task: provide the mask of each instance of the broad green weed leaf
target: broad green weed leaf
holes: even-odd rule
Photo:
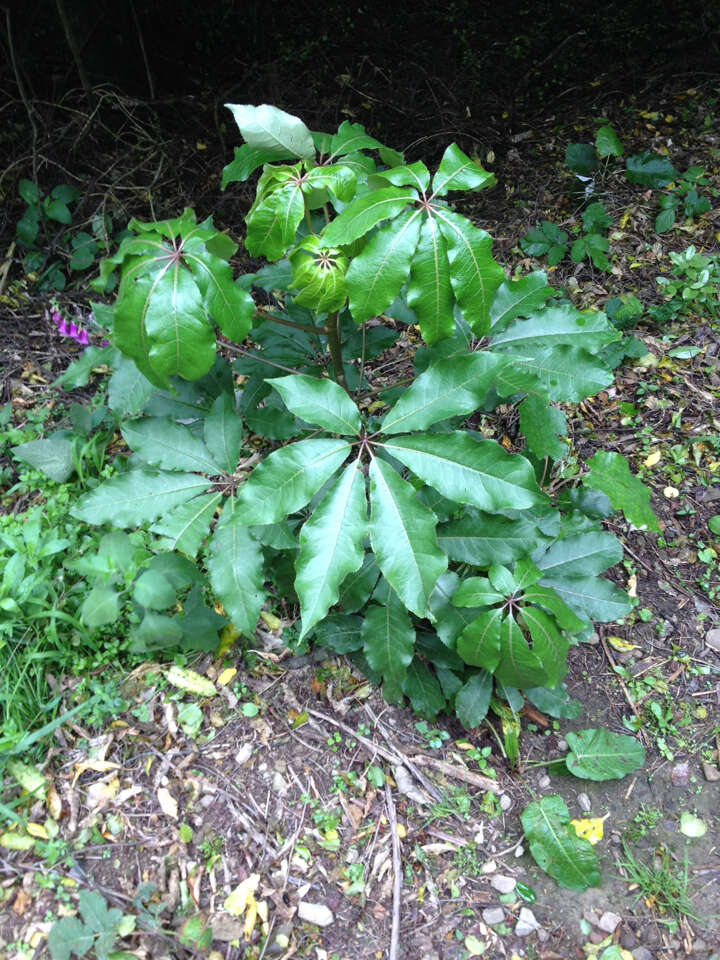
[[[265,598],[263,586],[264,576],[264,563],[261,549],[236,514],[221,519],[212,536],[208,564],[209,577],[214,592],[222,604],[227,615],[240,633],[249,638],[254,637],[260,610]]]
[[[621,144],[613,127],[609,123],[599,128],[596,133],[595,142],[595,148],[599,157],[603,158],[609,156],[619,157],[623,155],[623,149]]]
[[[48,934],[48,948],[53,960],[70,960],[72,953],[77,957],[83,957],[93,946],[94,936],[91,930],[83,924],[79,917],[63,917],[52,925]]]
[[[639,742],[628,735],[614,733],[604,728],[567,732],[566,737],[570,749],[566,757],[567,768],[575,776],[595,781],[599,781],[622,778],[642,766],[645,761],[645,750]]]
[[[364,616],[362,631],[364,652],[370,667],[383,676],[383,696],[392,704],[401,702],[408,667],[412,660],[415,638],[415,633],[404,604],[392,590],[385,585],[382,604],[373,603],[367,609]]]
[[[340,585],[346,577],[361,567],[364,555],[363,542],[368,532],[367,505],[365,481],[359,462],[349,465],[303,527],[300,534],[300,548],[296,564],[297,570],[295,588],[300,601],[302,620],[301,639],[326,615],[330,607],[337,602]]]
[[[509,454],[495,440],[476,441],[464,432],[456,431],[448,434],[416,434],[385,441],[382,445],[389,453],[411,469],[421,479],[449,499],[462,503],[468,503],[491,512],[506,509],[524,509],[543,502],[545,498],[537,486],[533,469],[526,459],[516,454]]]
[[[447,147],[432,181],[433,196],[440,197],[451,191],[459,190],[475,192],[492,186],[497,182],[494,174],[485,170],[475,161],[470,159],[454,142]]]
[[[384,417],[380,429],[385,434],[404,433],[426,428],[449,417],[471,414],[481,405],[491,386],[498,370],[502,368],[506,361],[487,352],[479,352],[437,361],[415,379],[411,385]]]
[[[231,111],[245,141],[250,148],[272,155],[272,159],[279,160],[293,158],[312,159],[316,153],[311,133],[300,119],[276,107],[265,104],[257,106],[245,104],[224,104]]]
[[[135,527],[147,522],[152,522],[175,507],[189,500],[206,489],[209,482],[196,474],[161,472],[141,467],[111,478],[105,481],[82,498],[70,511],[72,516],[89,523],[97,524],[107,522],[116,527]]]
[[[482,336],[489,331],[491,302],[496,291],[505,278],[504,271],[491,255],[492,239],[486,232],[474,227],[466,218],[445,209],[435,211],[441,232],[445,240],[450,268],[450,280],[457,303],[466,321],[476,336]]]
[[[386,462],[374,458],[370,465],[371,497],[370,537],[380,570],[406,606],[418,616],[425,616],[429,597],[438,578],[447,569],[447,556],[438,548],[435,529],[436,519],[433,513],[419,502],[412,487]]]
[[[248,179],[254,171],[267,162],[277,159],[292,159],[296,155],[288,153],[278,157],[276,151],[269,149],[256,149],[246,143],[234,148],[234,159],[222,169],[221,189],[224,191],[230,182],[242,182]]]
[[[72,452],[73,446],[72,436],[69,431],[58,431],[46,438],[28,441],[11,448],[14,457],[29,464],[42,472],[56,483],[64,483],[74,471],[74,464]]]
[[[679,175],[678,171],[666,157],[649,151],[645,151],[626,158],[626,178],[632,183],[655,188],[661,188],[676,180]]]
[[[572,890],[582,891],[590,887],[599,886],[601,881],[596,854],[588,841],[577,836],[570,824],[570,817],[565,803],[560,796],[553,795],[531,802],[521,814],[521,821],[531,854],[541,868],[557,881],[560,885]]]
[[[593,575],[574,577],[566,576],[561,579],[544,577],[540,584],[554,590],[567,605],[581,618],[603,622],[610,622],[621,619],[629,613],[633,605],[627,594],[609,581]]]
[[[560,684],[552,690],[546,687],[526,688],[523,692],[528,699],[541,711],[553,717],[574,719],[579,716],[581,707],[580,702],[570,698],[564,684]]]
[[[650,491],[640,480],[631,473],[626,459],[621,454],[605,451],[598,451],[588,463],[590,470],[584,481],[587,486],[600,490],[606,494],[614,508],[622,510],[628,520],[640,529],[659,530],[658,520],[650,505]]]
[[[115,621],[120,615],[119,595],[111,586],[97,585],[92,589],[83,602],[80,608],[80,616],[84,624],[91,630]]]
[[[313,496],[344,462],[351,450],[348,441],[311,438],[293,443],[270,454],[263,462],[259,464],[239,491],[236,509],[245,523],[252,525],[275,523],[305,506]]]
[[[330,432],[342,435],[354,435],[360,432],[362,423],[358,409],[343,389],[333,381],[298,374],[290,376],[274,378],[270,383],[280,394],[289,410],[309,423],[322,427]]]
[[[122,428],[123,438],[138,458],[149,466],[159,467],[169,470],[189,470],[213,475],[219,473],[221,468],[213,459],[204,442],[193,434],[188,427],[169,418],[148,417],[138,420],[125,423]]]
[[[543,551],[538,551],[533,554],[533,560],[545,577],[560,578],[568,578],[599,574],[622,560],[622,548],[616,537],[608,532],[600,530],[593,530],[589,532],[577,534],[554,542]]]

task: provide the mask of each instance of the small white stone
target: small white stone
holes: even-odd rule
[[[512,800],[510,796],[506,794],[502,794],[499,801],[500,807],[503,812],[507,812],[511,808],[513,804]]]
[[[564,753],[568,751],[569,747],[567,741],[563,739],[558,741],[557,747],[559,751]]]
[[[715,628],[707,631],[705,638],[705,644],[710,648],[717,652],[720,652],[720,628]]]
[[[506,894],[512,892],[516,885],[516,879],[502,875],[494,875],[490,881],[492,888],[502,894]]]
[[[330,925],[334,922],[334,916],[332,912],[326,905],[320,904],[316,904],[304,901],[300,901],[298,905],[298,916],[301,920],[315,924],[322,927]]]
[[[577,795],[577,801],[578,805],[583,812],[590,812],[592,808],[592,804],[589,797],[586,793],[582,792]]]
[[[495,872],[497,868],[497,864],[494,860],[490,860],[483,864],[482,869],[482,874],[490,874]]]
[[[551,783],[551,779],[548,775],[544,775],[539,779],[538,784],[539,789],[547,789]]]
[[[527,908],[521,908],[519,918],[514,931],[516,936],[524,937],[540,929],[540,925],[536,919],[532,911]]]
[[[505,918],[505,910],[501,907],[493,907],[489,908],[485,908],[482,913],[483,921],[489,926],[497,925],[503,922]]]
[[[622,919],[618,914],[609,911],[605,911],[599,919],[598,925],[599,929],[609,934],[612,934],[620,923]]]
[[[524,855],[524,847],[520,844],[516,849],[514,855],[516,859],[518,859]]]

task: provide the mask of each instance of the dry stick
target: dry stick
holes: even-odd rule
[[[364,746],[370,753],[379,755],[392,764],[399,764],[408,768],[413,775],[424,788],[436,801],[441,799],[441,795],[430,781],[422,774],[408,757],[391,744],[392,749],[386,749],[373,741],[363,736],[346,724],[322,713],[311,709],[306,709],[308,714],[338,727]]]
[[[56,0],[56,6],[59,18],[61,22],[66,41],[70,50],[77,68],[80,81],[90,103],[92,103],[92,93],[90,84],[82,61],[79,47],[69,19],[66,10],[64,0]]]
[[[7,280],[7,278],[13,255],[15,248],[15,241],[12,241],[7,252],[5,261],[0,271],[0,296],[2,296]]]
[[[140,48],[145,68],[148,83],[150,98],[154,101],[155,95],[154,84],[145,47],[142,33],[133,0],[130,0],[130,8],[132,17],[137,34]]]
[[[437,769],[447,776],[460,780],[496,795],[500,795],[502,790],[498,783],[490,778],[439,759],[422,755],[416,755],[411,758],[416,763]]]
[[[401,903],[402,881],[400,850],[400,845],[395,808],[390,787],[386,780],[385,787],[385,796],[389,822],[392,838],[392,853],[394,878],[393,883],[393,902],[391,936],[388,960],[396,960],[398,955]]]
[[[6,29],[11,62],[18,90],[29,119],[32,130],[32,160],[33,182],[37,189],[37,142],[39,133],[35,117],[35,109],[28,97],[16,59],[12,33],[12,27],[9,7],[4,7],[6,22]]]
[[[626,699],[636,717],[640,718],[640,714],[634,701],[622,677],[617,673],[616,664],[607,644],[604,637],[599,637],[606,656],[620,685]],[[647,739],[642,728],[638,731],[642,741],[647,742]]]

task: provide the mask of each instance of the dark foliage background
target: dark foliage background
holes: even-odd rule
[[[479,136],[483,127],[497,135],[512,134],[517,118],[565,104],[594,82],[621,95],[641,91],[671,74],[686,73],[706,77],[719,71],[720,5],[699,0],[631,0],[601,4],[594,0],[511,0],[502,4],[474,0],[402,0],[393,4],[352,5],[341,0],[281,2],[214,0],[160,0],[146,4],[138,0],[27,0],[8,9],[13,51],[5,30],[2,82],[6,95],[16,94],[11,51],[31,99],[55,101],[81,82],[80,68],[88,85],[110,84],[132,97],[155,100],[195,97],[204,102],[271,102],[301,114],[310,122],[330,124],[347,116],[365,123],[403,147],[432,130],[445,142],[448,128]],[[77,60],[73,58],[61,20],[62,7],[76,46]]]

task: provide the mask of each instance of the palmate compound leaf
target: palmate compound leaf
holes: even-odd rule
[[[546,686],[555,687],[565,676],[567,672],[567,666],[566,659],[570,644],[568,640],[561,634],[552,618],[541,609],[529,605],[522,608],[522,618],[532,638],[532,651],[539,659],[542,664],[546,674]],[[525,682],[522,686],[529,687],[540,685]]]
[[[301,187],[296,183],[288,183],[272,192],[258,204],[254,205],[247,217],[246,247],[251,256],[262,257],[274,262],[284,256],[287,249],[294,240],[298,226],[304,215],[304,202]]]
[[[441,524],[438,528],[438,543],[452,560],[487,568],[493,563],[509,563],[537,547],[539,543],[548,542],[533,520],[523,516],[513,519],[472,510],[467,516]]]
[[[493,685],[493,678],[490,672],[484,670],[472,675],[457,692],[455,698],[455,710],[458,718],[465,728],[469,730],[479,726],[485,718],[489,709]]]
[[[213,458],[224,472],[232,474],[236,469],[242,445],[243,431],[242,419],[236,411],[234,395],[228,391],[224,391],[215,400],[210,412],[204,421],[204,441]]]
[[[466,155],[454,142],[446,148],[432,182],[433,196],[443,196],[450,191],[460,190],[473,192],[493,186],[497,182],[494,174],[484,169],[475,161]]]
[[[225,336],[238,343],[243,341],[251,328],[255,305],[249,293],[234,282],[232,270],[228,263],[208,252],[205,242],[199,239],[190,239],[183,247],[183,260],[188,265],[201,292],[206,310]]]
[[[168,470],[188,470],[211,475],[218,474],[222,468],[215,461],[203,441],[194,435],[188,427],[167,417],[148,417],[138,420],[125,423],[122,428],[123,438],[139,459],[150,466],[159,467]]]
[[[414,489],[387,463],[374,457],[369,470],[371,486],[370,501],[371,505],[370,532],[371,543],[380,569],[407,608],[420,617],[426,616],[428,600],[438,578],[447,568],[448,560],[437,544],[435,515],[417,499]]]
[[[349,299],[349,305],[354,321],[359,324],[381,313],[393,302],[407,278],[420,233],[421,217],[418,211],[411,210],[398,216],[388,225],[380,228],[373,234],[364,248],[352,261],[346,275],[346,283]]]
[[[562,410],[552,406],[543,398],[534,394],[528,394],[519,405],[519,417],[520,429],[525,437],[528,449],[537,458],[549,457],[555,460],[560,459],[567,453],[568,447],[561,438],[567,436],[566,416]]]
[[[423,339],[427,345],[431,346],[447,337],[451,336],[455,328],[453,313],[454,298],[450,281],[450,271],[445,240],[439,230],[436,218],[427,218],[422,226],[418,243],[412,261],[407,291],[407,303],[417,316]]]
[[[518,317],[528,316],[541,308],[556,291],[547,284],[547,275],[542,271],[535,271],[517,280],[505,280],[498,289],[493,299],[490,314],[490,331],[493,336],[504,330],[511,321]]]
[[[347,245],[368,233],[376,224],[400,214],[410,201],[417,198],[416,191],[389,186],[372,192],[356,199],[331,222],[322,234],[323,246],[334,247]]]
[[[161,377],[179,375],[189,380],[196,379],[208,372],[212,365],[215,355],[215,333],[207,318],[201,294],[190,272],[179,264],[175,264],[173,268],[153,279],[141,278],[136,285],[147,292],[143,306],[145,329],[150,342],[149,361],[154,371]]]
[[[164,545],[167,549],[179,551],[189,557],[195,557],[209,532],[212,519],[223,498],[221,493],[209,493],[195,498],[172,509],[151,527],[151,531],[167,539]]]
[[[448,418],[472,413],[481,405],[491,386],[497,373],[507,361],[487,352],[479,352],[436,361],[425,371],[419,375],[384,417],[380,429],[383,434],[397,434],[423,429]]]
[[[370,604],[365,613],[362,630],[365,656],[371,668],[383,676],[383,697],[390,703],[401,703],[408,667],[412,660],[415,641],[415,633],[403,602],[386,582],[376,592],[375,599],[382,602]]]
[[[296,563],[297,573],[295,587],[300,603],[302,618],[301,640],[338,600],[339,588],[345,577],[361,567],[365,551],[363,543],[368,531],[367,506],[365,480],[358,461],[349,465],[304,525],[300,533],[300,548]]]
[[[465,432],[457,431],[444,434],[419,434],[387,440],[382,445],[390,454],[408,467],[421,479],[450,500],[469,504],[491,512],[507,509],[525,509],[544,502],[546,498],[538,487],[531,464],[520,455],[507,453],[498,442],[490,440],[476,441]]]
[[[642,766],[645,761],[645,750],[637,740],[625,734],[616,734],[604,728],[567,732],[566,737],[570,749],[566,757],[567,768],[575,776],[595,781],[599,781],[622,778]]]
[[[272,453],[258,465],[237,494],[236,511],[249,526],[275,523],[305,506],[322,486],[339,468],[350,453],[351,447],[347,441],[319,438],[309,438],[289,445]]]
[[[496,668],[501,658],[501,644],[500,631],[503,614],[502,608],[495,608],[481,614],[466,627],[457,642],[457,652],[462,657],[463,661],[471,666],[480,667],[492,673]]]
[[[609,322],[601,311],[581,312],[570,304],[551,303],[535,311],[530,317],[517,319],[502,330],[492,335],[492,348],[530,356],[536,348],[560,344],[577,345],[593,354],[609,343],[621,338],[622,334]]]
[[[465,218],[443,208],[435,211],[440,230],[446,243],[451,283],[456,301],[464,318],[476,336],[482,336],[488,332],[490,321],[490,308],[495,292],[505,278],[504,270],[491,256],[492,239],[488,233],[475,227]]]
[[[437,678],[418,657],[414,657],[408,667],[403,686],[403,691],[410,701],[414,711],[425,719],[432,720],[448,705]]]
[[[275,378],[269,382],[281,395],[285,404],[290,411],[309,423],[322,427],[330,432],[342,435],[354,435],[360,432],[362,424],[359,411],[346,392],[337,384],[331,380],[315,378],[300,374]]]
[[[508,614],[503,621],[500,628],[500,646],[501,654],[500,661],[495,670],[495,675],[499,681],[508,686],[519,688],[548,685],[548,676],[547,671],[541,659],[529,646],[520,628],[512,615]]]
[[[87,494],[82,499],[70,512],[73,517],[92,524],[109,523],[116,527],[135,527],[147,522],[152,522],[179,505],[190,500],[207,489],[208,481],[203,477],[196,474],[169,472],[159,472],[151,469],[141,468],[110,478]]]
[[[265,598],[263,586],[264,561],[260,545],[251,535],[238,514],[228,504],[212,535],[208,564],[210,582],[215,596],[219,599],[232,623],[241,634],[249,638],[254,638],[259,613]]]
[[[585,839],[578,837],[571,825],[567,807],[561,796],[553,795],[530,802],[521,815],[521,821],[531,854],[541,868],[562,886],[572,890],[583,891],[589,887],[601,885],[601,879],[596,855],[591,844]]]
[[[257,106],[246,104],[224,104],[231,111],[243,137],[250,148],[272,155],[272,159],[281,159],[296,158],[309,159],[314,157],[315,149],[312,134],[300,119],[276,107],[265,104]]]
[[[560,344],[555,346],[539,347],[521,355],[504,354],[513,362],[499,372],[496,385],[500,395],[505,396],[530,390],[540,390],[551,400],[557,402],[577,402],[602,390],[613,382],[613,373],[603,361],[577,346]]]
[[[621,454],[605,451],[598,451],[588,463],[590,471],[584,482],[592,488],[600,490],[608,496],[613,507],[622,510],[628,521],[640,529],[660,530],[658,520],[650,505],[650,491],[640,480],[631,473],[627,461]]]

